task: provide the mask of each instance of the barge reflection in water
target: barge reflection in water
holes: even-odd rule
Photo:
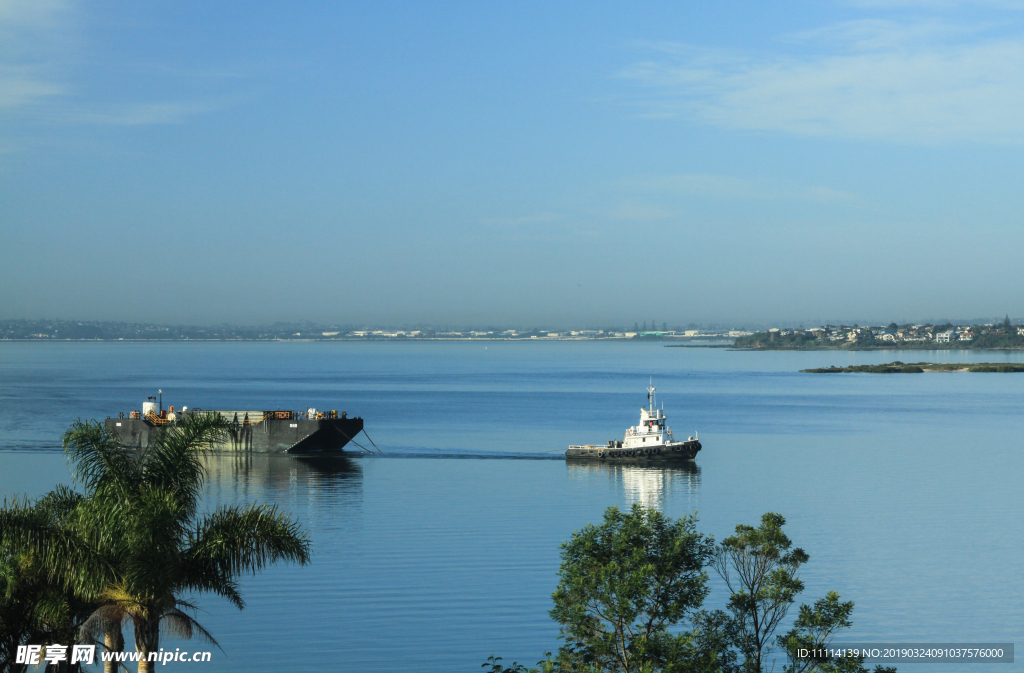
[[[315,454],[231,453],[210,453],[203,459],[207,469],[207,493],[217,498],[224,498],[226,494],[245,501],[260,500],[267,492],[282,495],[313,497],[329,495],[348,501],[359,501],[362,497],[363,478],[362,467],[357,460],[341,454]]]

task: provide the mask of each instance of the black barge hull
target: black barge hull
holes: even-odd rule
[[[611,447],[571,447],[565,454],[567,460],[582,460],[607,462],[642,463],[653,463],[687,461],[692,461],[702,448],[699,441],[693,440],[655,448],[641,448],[631,449]]]
[[[273,453],[306,452],[340,452],[363,428],[362,418],[344,418],[305,420],[281,419],[276,418],[251,422],[231,423],[226,440],[213,446],[216,451]],[[145,418],[109,418],[104,422],[107,429],[118,436],[128,448],[146,448],[160,430],[160,426]]]

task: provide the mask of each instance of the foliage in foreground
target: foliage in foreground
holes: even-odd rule
[[[669,518],[655,509],[636,504],[628,514],[609,507],[600,526],[588,525],[562,545],[558,587],[553,595],[552,618],[559,623],[563,645],[531,669],[517,662],[505,667],[500,657],[491,656],[482,667],[488,673],[760,673],[771,668],[776,652],[785,657],[784,673],[868,673],[859,659],[800,659],[799,649],[825,649],[838,631],[850,627],[854,602],[843,602],[835,591],[810,605],[802,605],[790,631],[782,635],[775,634],[803,589],[798,570],[810,557],[784,534],[785,519],[779,514],[765,513],[759,527],[737,525],[735,534],[718,543],[697,531],[695,517]],[[720,574],[731,594],[726,611],[700,609],[708,593],[708,568]],[[895,669],[877,667],[874,673],[895,673]]]
[[[99,644],[110,652],[124,649],[123,626],[132,627],[137,650],[144,655],[158,650],[161,630],[186,638],[199,637],[215,644],[214,638],[193,617],[197,607],[181,596],[186,593],[211,593],[224,597],[241,609],[244,605],[236,578],[245,573],[255,573],[270,563],[283,560],[305,564],[309,559],[309,539],[296,522],[272,506],[222,507],[209,514],[198,513],[205,474],[202,458],[206,449],[225,432],[225,423],[218,417],[196,415],[163,429],[148,449],[129,450],[98,422],[75,422],[64,436],[64,446],[75,478],[85,492],[83,496],[62,487],[35,503],[14,501],[0,510],[0,569],[6,591],[0,595],[0,651],[5,672],[22,669],[11,658],[18,644]],[[154,662],[139,661],[139,672],[152,671]],[[115,671],[116,664],[107,662],[106,671]]]

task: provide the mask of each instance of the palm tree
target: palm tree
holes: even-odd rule
[[[191,521],[184,517],[182,508],[163,492],[155,491],[137,506],[136,515],[124,528],[124,550],[113,580],[99,596],[100,606],[83,628],[83,637],[94,638],[102,633],[106,639],[119,632],[121,624],[127,622],[133,627],[137,652],[141,654],[139,672],[151,671],[154,665],[147,660],[150,652],[158,652],[161,625],[176,635],[187,638],[198,636],[216,644],[215,640],[189,613],[195,611],[195,606],[179,597],[182,592],[210,592],[225,597],[241,609],[244,605],[236,579],[243,572],[256,572],[276,560],[294,560],[304,564],[309,560],[308,540],[295,522],[272,506],[225,507]]]
[[[17,499],[10,503],[5,502],[0,514],[0,529],[3,533],[0,543],[0,671],[23,671],[28,667],[14,663],[17,647],[24,644],[47,644],[74,642],[77,632],[95,607],[65,578],[55,577],[49,571],[47,559],[39,553],[35,541],[45,538],[49,540],[48,546],[57,549],[73,546],[80,557],[81,545],[66,527],[67,519],[82,500],[82,496],[63,486],[58,486],[56,490],[34,502]],[[81,667],[76,664],[68,669],[77,671]]]
[[[217,642],[191,615],[197,607],[181,598],[184,592],[211,593],[225,597],[240,609],[244,607],[237,580],[242,573],[255,573],[275,561],[296,561],[303,565],[310,560],[310,539],[294,519],[272,506],[222,507],[211,513],[199,515],[199,505],[206,473],[202,459],[209,447],[228,430],[226,422],[218,416],[194,414],[162,430],[147,449],[128,450],[118,438],[95,421],[75,422],[64,435],[64,445],[75,479],[84,487],[85,497],[68,513],[66,526],[59,528],[21,525],[19,542],[38,553],[51,576],[62,578],[97,605],[81,630],[80,639],[92,642],[102,637],[106,650],[119,651],[124,645],[122,627],[129,623],[133,628],[141,673],[154,670],[148,654],[158,652],[161,624],[172,634],[187,638],[196,636]],[[105,662],[105,672],[116,671],[116,662]]]

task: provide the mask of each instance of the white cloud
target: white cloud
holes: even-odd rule
[[[655,221],[676,218],[682,216],[678,212],[654,205],[636,202],[627,202],[619,204],[607,212],[603,213],[604,217],[614,220],[641,221]]]
[[[81,29],[80,13],[87,7],[78,0],[0,0],[0,114],[43,119],[51,123],[67,123],[107,125],[151,125],[183,123],[196,116],[226,107],[230,97],[214,93],[182,95],[179,100],[144,101],[125,99],[101,99],[92,91],[95,87],[82,65],[91,60],[93,70],[98,59],[87,47],[89,43]],[[186,69],[177,65],[134,62],[111,64],[107,68],[141,78],[161,77],[177,81],[209,83],[243,78],[245,74],[237,68],[211,67]]]
[[[516,217],[492,218],[485,218],[481,220],[481,224],[489,226],[500,227],[518,227],[534,225],[550,224],[563,220],[562,216],[552,213],[541,213],[533,215]]]
[[[638,175],[622,182],[623,186],[642,191],[693,195],[714,198],[763,200],[796,200],[822,203],[853,202],[857,198],[849,193],[822,186],[811,186],[783,180],[751,180],[730,176],[707,174]]]
[[[0,110],[27,106],[52,96],[64,93],[66,89],[61,85],[50,81],[40,73],[38,69],[26,66],[11,66],[0,63]]]
[[[979,39],[974,29],[937,23],[898,24],[886,21],[860,21],[841,24],[786,37],[787,42],[798,41],[809,54],[752,56],[695,49],[684,45],[653,45],[661,58],[638,63],[620,74],[646,87],[649,93],[636,103],[642,116],[679,116],[727,128],[786,132],[791,134],[931,143],[964,140],[1015,144],[1024,140],[1024,39]]]
[[[856,7],[878,9],[902,9],[906,8],[940,10],[952,9],[961,6],[986,6],[1000,9],[1015,10],[1024,9],[1024,3],[1020,0],[846,0],[846,4]]]
[[[36,29],[48,31],[63,22],[64,18],[69,10],[69,3],[64,0],[0,0],[0,32],[11,30]]]
[[[67,91],[57,77],[54,61],[60,59],[67,36],[71,13],[66,3],[58,0],[36,0],[30,1],[0,0],[0,111],[30,106]]]
[[[104,111],[77,113],[72,116],[72,120],[86,123],[120,125],[180,124],[186,122],[192,117],[224,107],[224,102],[200,101],[192,101],[178,102],[170,101],[133,104],[121,104]]]

